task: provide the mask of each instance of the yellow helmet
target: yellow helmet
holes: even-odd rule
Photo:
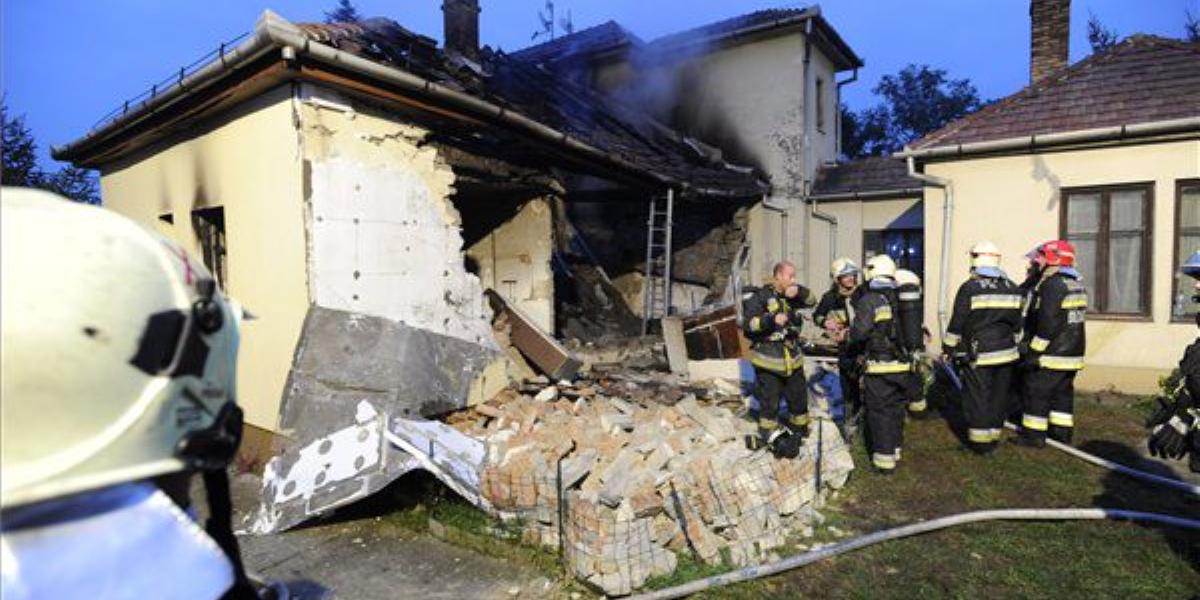
[[[851,258],[842,257],[833,261],[830,270],[831,278],[836,279],[845,275],[858,275],[860,270],[856,263]]]
[[[867,280],[872,280],[878,277],[883,277],[894,278],[896,274],[896,266],[892,258],[885,254],[880,254],[869,258],[866,262],[866,267],[865,272]]]
[[[240,309],[225,300],[209,273],[178,245],[109,210],[68,201],[46,192],[4,187],[0,204],[0,275],[0,313],[3,354],[0,405],[0,506],[7,508],[191,468],[209,468],[230,462],[240,440],[241,416],[234,395]]]
[[[997,246],[989,241],[981,241],[970,248],[971,268],[978,268],[982,267],[997,268],[1000,266],[1001,254]]]

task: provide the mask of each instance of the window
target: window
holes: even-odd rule
[[[924,251],[923,229],[915,228],[903,229],[863,230],[863,255],[864,261],[870,257],[885,253],[893,258],[898,268],[906,269],[916,273],[923,281]]]
[[[825,111],[824,88],[824,82],[823,78],[817,77],[815,83],[815,120],[817,131],[824,133],[825,129]]]
[[[1181,265],[1195,252],[1200,249],[1200,179],[1178,180],[1176,188],[1175,239],[1173,274],[1172,319],[1192,321],[1197,311],[1197,305],[1191,301],[1192,291],[1192,280],[1182,275],[1179,270]]]
[[[1150,261],[1152,214],[1152,183],[1088,188],[1064,189],[1060,225],[1061,236],[1072,243],[1076,250],[1076,265],[1090,294],[1089,312],[1103,315],[1148,317],[1150,313]]]
[[[203,262],[208,269],[217,279],[219,286],[224,290],[227,279],[226,258],[225,222],[222,207],[212,207],[193,210],[192,215],[193,224],[200,244]]]

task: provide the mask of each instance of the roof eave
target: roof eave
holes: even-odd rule
[[[956,158],[1005,153],[1031,153],[1049,149],[1097,143],[1136,143],[1162,136],[1200,134],[1200,116],[1177,119],[1128,124],[1092,129],[1038,134],[984,141],[913,148],[907,147],[895,156],[902,158],[912,158],[918,160],[952,160]]]

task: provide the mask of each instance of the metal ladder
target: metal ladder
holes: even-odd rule
[[[643,293],[644,300],[642,326],[642,335],[647,335],[651,320],[663,318],[669,314],[671,303],[671,270],[673,214],[673,190],[668,189],[666,196],[655,196],[650,199],[647,236],[645,278]]]

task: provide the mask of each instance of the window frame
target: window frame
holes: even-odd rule
[[[824,78],[817,76],[815,79],[815,89],[814,93],[815,99],[814,107],[815,115],[815,127],[818,132],[822,134],[826,132],[825,104],[824,93],[825,83]]]
[[[1185,316],[1176,316],[1174,312],[1175,306],[1174,302],[1178,295],[1179,286],[1184,277],[1178,271],[1184,257],[1180,255],[1180,243],[1183,236],[1182,229],[1182,206],[1184,189],[1194,187],[1200,192],[1200,178],[1185,178],[1175,180],[1175,201],[1173,227],[1172,252],[1172,283],[1169,301],[1169,323],[1194,323],[1194,317]]]
[[[216,280],[220,289],[225,290],[228,282],[228,247],[225,216],[223,205],[196,207],[191,212],[192,227],[199,247],[202,261]]]
[[[1134,182],[1061,188],[1059,192],[1059,239],[1068,240],[1068,208],[1071,195],[1100,194],[1100,212],[1097,235],[1097,264],[1095,270],[1096,281],[1084,282],[1089,292],[1089,302],[1088,317],[1100,320],[1146,322],[1153,322],[1153,253],[1155,181]],[[1144,312],[1120,312],[1100,311],[1102,305],[1107,310],[1108,274],[1111,234],[1110,225],[1112,192],[1133,191],[1144,191],[1142,251],[1143,265],[1140,280],[1140,291]]]
[[[900,228],[863,229],[861,240],[861,254],[864,264],[868,258],[868,238],[873,234],[878,234],[880,241],[884,242],[883,254],[887,254],[885,240],[888,232],[897,233],[903,236],[906,241],[911,237],[921,241],[920,265],[909,264],[909,258],[897,259],[893,257],[898,268],[905,268],[915,272],[923,281],[925,277],[923,261],[926,257],[926,251],[924,235],[925,229],[916,227],[899,227]]]

